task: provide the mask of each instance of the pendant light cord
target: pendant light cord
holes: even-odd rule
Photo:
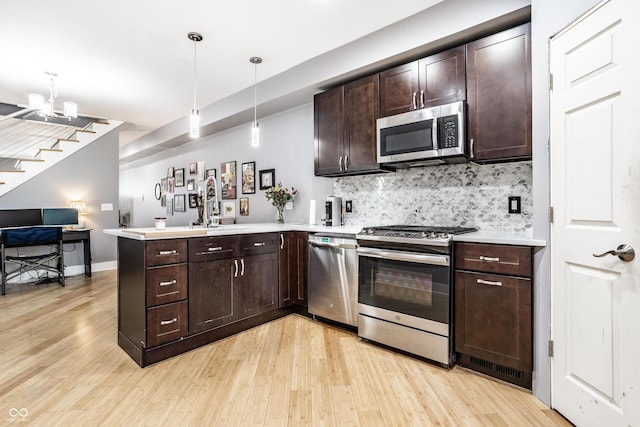
[[[256,125],[257,121],[257,63],[258,62],[254,63],[254,126]]]
[[[193,109],[195,112],[196,108],[196,100],[197,80],[197,72],[196,74],[197,66],[197,50],[196,46],[197,44],[197,40],[193,40],[194,50],[194,54],[193,75]]]

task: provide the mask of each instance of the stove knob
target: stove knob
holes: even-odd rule
[[[439,233],[439,237],[443,239],[447,239],[451,236],[448,233],[444,232],[443,233]]]
[[[420,238],[428,238],[428,236],[426,232],[421,232],[420,234]]]

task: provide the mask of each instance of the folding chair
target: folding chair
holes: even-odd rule
[[[7,282],[11,279],[31,271],[36,271],[38,280],[42,280],[41,272],[56,272],[58,281],[64,287],[64,266],[62,232],[62,227],[27,227],[29,228],[2,229],[1,240],[2,295],[5,295]],[[50,252],[38,255],[6,255],[6,249],[33,246],[47,246],[51,246]],[[7,265],[15,265],[14,270],[8,271]]]

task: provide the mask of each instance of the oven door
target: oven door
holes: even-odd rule
[[[451,285],[450,255],[430,254],[381,249],[361,246],[358,250],[359,260],[359,284],[358,302],[362,305],[381,309],[385,312],[400,313],[445,325],[450,325],[450,293]],[[445,334],[448,328],[444,328]]]

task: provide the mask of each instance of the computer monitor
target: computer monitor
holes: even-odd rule
[[[0,212],[0,228],[5,228],[29,226],[33,226],[42,225],[42,209],[2,209]]]
[[[69,226],[78,224],[78,210],[74,208],[43,208],[42,213],[43,225],[50,225]]]

